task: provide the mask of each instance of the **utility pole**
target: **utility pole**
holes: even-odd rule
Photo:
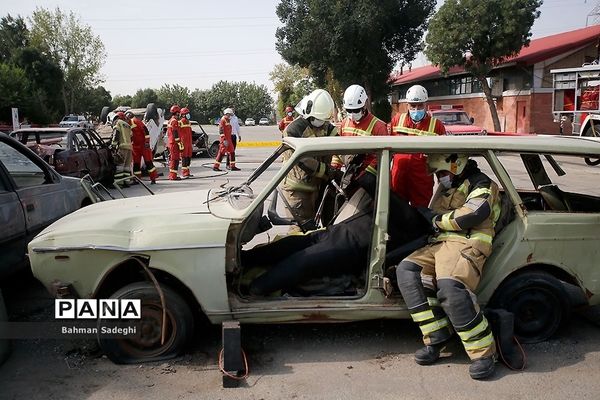
[[[590,25],[595,25],[599,23],[600,21],[600,1],[598,1],[596,5],[591,12],[587,15],[586,20],[586,27],[590,26],[589,21],[590,18],[593,17],[592,24]],[[584,2],[587,3],[587,0]]]

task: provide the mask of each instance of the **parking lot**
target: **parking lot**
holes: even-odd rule
[[[250,375],[237,389],[222,389],[218,360],[220,345],[220,326],[204,327],[197,331],[197,340],[184,356],[171,361],[138,365],[116,365],[102,356],[93,340],[62,340],[36,339],[15,341],[12,356],[0,369],[0,399],[32,398],[93,399],[179,398],[184,399],[359,399],[370,398],[395,399],[428,398],[462,399],[472,392],[479,396],[493,399],[534,398],[560,399],[569,398],[596,399],[600,384],[592,372],[600,370],[600,339],[595,310],[576,313],[554,338],[546,342],[524,346],[528,363],[526,371],[514,373],[501,365],[492,381],[472,381],[467,372],[469,361],[457,340],[447,350],[447,358],[433,366],[420,367],[413,362],[413,352],[421,346],[419,329],[410,321],[374,321],[339,325],[311,324],[289,325],[244,325],[242,329],[242,345],[248,357]],[[237,152],[237,164],[243,171],[216,173],[211,169],[213,160],[203,157],[193,158],[191,170],[195,177],[186,181],[169,182],[163,177],[150,188],[158,194],[175,191],[214,188],[224,184],[233,185],[240,183],[269,155],[280,136],[276,126],[243,127],[241,144]],[[52,320],[54,302],[39,283],[25,276],[3,288],[11,320],[21,322],[38,322]],[[599,182],[600,167],[588,167],[582,163],[569,166],[569,178],[574,187],[589,187],[589,181]],[[134,186],[125,190],[128,196],[144,195],[142,188]],[[272,177],[273,169],[263,179]]]

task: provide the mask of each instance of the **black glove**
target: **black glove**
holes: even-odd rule
[[[333,168],[329,168],[327,175],[329,179],[329,180],[333,180],[339,183],[341,180],[344,174],[344,173],[341,169]]]

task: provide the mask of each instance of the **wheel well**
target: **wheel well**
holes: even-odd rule
[[[151,281],[137,260],[129,259],[114,267],[103,279],[95,293],[94,297],[100,299],[104,299],[108,298],[119,289],[129,284],[142,281]],[[200,305],[189,288],[178,279],[165,271],[149,268],[152,273],[158,282],[167,285],[183,297],[193,311],[195,318],[199,321],[208,321]]]

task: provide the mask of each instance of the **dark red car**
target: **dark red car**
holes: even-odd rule
[[[30,128],[15,130],[10,135],[31,149],[52,166],[60,174],[64,176],[82,177],[88,174],[95,180],[107,184],[112,183],[115,167],[111,151],[107,143],[103,141],[94,129],[79,127],[75,128]]]

